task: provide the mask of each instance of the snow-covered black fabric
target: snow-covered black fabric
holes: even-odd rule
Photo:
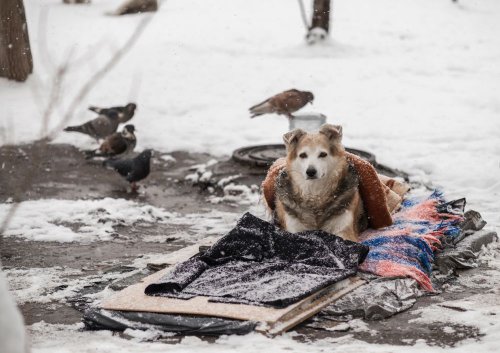
[[[247,213],[238,221],[237,226],[204,253],[179,264],[156,283],[148,285],[145,291],[146,295],[163,296],[185,299],[195,296],[208,296],[214,301],[225,301],[233,303],[248,303],[284,307],[302,299],[320,289],[356,274],[358,266],[368,254],[368,246],[346,240],[323,231],[310,231],[292,234],[254,216]]]

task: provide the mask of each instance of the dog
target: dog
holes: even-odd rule
[[[317,133],[308,133],[298,128],[285,134],[283,138],[287,150],[286,167],[281,171],[276,180],[276,206],[274,214],[275,222],[282,228],[293,233],[309,230],[321,230],[334,234],[347,240],[358,241],[359,233],[367,227],[367,219],[358,188],[359,178],[353,165],[349,164],[342,142],[342,127],[337,125],[324,124]]]

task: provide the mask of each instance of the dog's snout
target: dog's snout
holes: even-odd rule
[[[306,171],[306,175],[310,178],[312,178],[316,176],[317,172],[317,170],[316,169],[312,167],[308,167]]]

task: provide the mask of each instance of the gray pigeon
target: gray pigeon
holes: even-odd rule
[[[119,106],[107,108],[101,108],[93,106],[90,106],[88,109],[98,114],[101,114],[108,115],[110,111],[116,111],[118,114],[118,118],[119,116],[120,123],[124,123],[130,120],[134,116],[137,105],[134,103],[129,103],[125,106]]]
[[[110,159],[104,162],[104,166],[115,170],[131,184],[132,191],[137,191],[138,187],[136,183],[144,179],[149,175],[150,171],[150,160],[152,155],[152,151],[148,149],[140,153],[139,155],[132,159]]]
[[[120,123],[118,113],[112,110],[105,114],[101,114],[96,118],[78,126],[70,126],[65,128],[64,131],[71,132],[77,132],[81,133],[86,134],[96,139],[102,139],[116,132],[119,124]]]

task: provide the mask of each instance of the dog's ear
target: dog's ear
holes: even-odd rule
[[[325,135],[330,141],[337,140],[341,140],[343,135],[342,134],[342,126],[339,125],[325,124],[320,128],[319,132]]]
[[[301,137],[303,137],[306,133],[304,130],[300,129],[295,129],[283,135],[283,140],[287,148],[294,145],[298,143]]]

